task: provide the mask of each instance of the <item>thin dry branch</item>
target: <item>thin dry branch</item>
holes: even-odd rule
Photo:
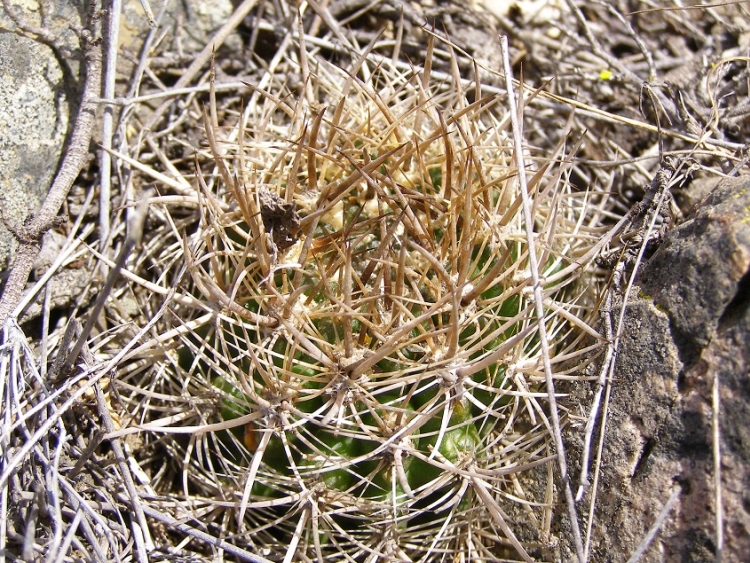
[[[99,3],[93,1],[86,28],[81,34],[84,57],[83,70],[85,77],[80,109],[72,133],[69,147],[64,157],[58,173],[37,215],[22,226],[10,227],[20,244],[0,301],[0,326],[10,315],[16,316],[21,312],[14,310],[20,301],[34,261],[40,250],[42,236],[49,230],[60,224],[59,211],[73,183],[88,160],[90,142],[96,113],[97,105],[94,100],[100,96],[102,65],[101,40],[94,35],[94,17],[99,9]]]
[[[721,561],[724,548],[724,512],[722,488],[721,455],[721,442],[720,419],[721,408],[720,403],[720,381],[718,369],[714,376],[714,380],[712,386],[712,442],[713,464],[715,516],[715,543],[716,547],[717,561]]]
[[[144,504],[143,509],[146,515],[160,522],[166,526],[176,531],[195,538],[226,552],[240,560],[250,563],[270,563],[270,560],[249,552],[199,530],[171,517],[164,513],[148,506]]]
[[[538,327],[538,334],[542,349],[542,357],[549,403],[549,407],[558,465],[568,511],[575,547],[579,561],[583,563],[586,559],[578,521],[576,508],[568,473],[566,456],[562,436],[551,364],[550,359],[551,355],[545,323],[543,296],[543,288],[535,246],[534,222],[532,217],[530,197],[526,180],[522,132],[519,123],[518,113],[523,106],[516,106],[513,87],[507,36],[501,36],[500,41],[506,82],[509,112],[511,119],[520,190],[522,197],[531,276]]]
[[[680,497],[683,489],[679,486],[675,486],[651,528],[648,531],[641,543],[628,560],[627,563],[637,563],[647,550],[655,538]]]
[[[102,124],[102,145],[103,149],[100,154],[100,182],[99,213],[100,235],[100,248],[103,252],[108,242],[110,232],[111,190],[111,154],[107,151],[112,149],[114,126],[114,107],[106,104],[103,109]],[[115,83],[119,46],[119,34],[122,0],[112,0],[111,4],[107,13],[106,55],[104,65],[103,97],[107,99],[112,98],[115,92]]]

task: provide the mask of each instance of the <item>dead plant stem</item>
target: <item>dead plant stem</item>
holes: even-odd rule
[[[156,520],[178,532],[182,533],[197,539],[224,551],[240,560],[250,563],[271,563],[270,560],[241,549],[211,535],[189,526],[184,523],[146,505],[143,505],[144,512],[148,517]]]
[[[121,444],[119,439],[111,439],[110,443],[129,498],[129,503],[135,515],[135,519],[130,522],[133,532],[133,539],[136,544],[138,559],[144,563],[149,561],[148,553],[153,550],[154,544],[149,532],[148,522],[146,520],[140,496],[137,491]],[[105,428],[109,432],[114,431],[114,426],[107,402],[101,389],[101,385],[97,382],[94,386],[97,400],[98,411]]]
[[[721,442],[720,425],[720,380],[718,371],[715,373],[712,388],[712,417],[713,421],[712,428],[712,438],[713,454],[714,476],[715,531],[715,536],[716,552],[715,559],[716,563],[721,563],[723,552],[723,510],[722,491],[721,468],[721,451],[720,446]]]
[[[670,496],[657,517],[654,523],[648,531],[638,547],[628,560],[627,563],[637,563],[651,544],[680,497],[682,490],[680,486],[675,486],[671,492]]]
[[[106,253],[110,231],[111,193],[111,155],[108,151],[112,149],[114,122],[114,107],[106,104],[103,109],[102,122],[102,150],[100,154],[100,184],[99,205],[100,249]],[[106,47],[106,55],[104,59],[104,77],[102,89],[102,95],[105,100],[114,97],[118,50],[119,44],[119,31],[122,0],[112,0],[108,10],[107,25],[107,31],[105,35]]]
[[[606,353],[599,372],[599,377],[597,381],[597,390],[594,396],[585,428],[583,451],[580,464],[579,488],[576,495],[576,501],[580,502],[583,498],[590,486],[589,477],[589,466],[591,455],[591,448],[594,432],[599,415],[602,402],[602,398],[609,386],[609,378],[616,355],[617,342],[614,336],[612,324],[612,290],[608,289],[600,312],[604,328],[604,338],[607,343]],[[613,274],[611,288],[619,287],[624,264],[618,264]],[[591,521],[590,517],[588,528],[590,532]]]
[[[586,562],[573,494],[570,483],[555,394],[554,383],[550,359],[551,355],[545,323],[543,299],[543,283],[540,277],[538,259],[536,255],[534,225],[531,209],[531,203],[526,179],[522,133],[518,114],[523,106],[523,98],[516,105],[507,37],[503,35],[499,38],[506,82],[508,108],[511,119],[518,179],[522,200],[530,269],[542,357],[549,403],[550,414],[559,470],[569,515],[570,523],[577,555],[580,563]]]
[[[138,205],[138,209],[128,227],[128,231],[125,240],[116,260],[114,269],[108,275],[105,285],[99,293],[97,300],[90,312],[86,323],[75,345],[71,351],[62,369],[62,374],[67,373],[77,359],[78,355],[86,342],[99,316],[119,274],[131,252],[141,241],[148,209],[149,195],[145,193]]]
[[[611,383],[614,379],[617,358],[621,337],[623,333],[626,309],[638,269],[643,259],[651,234],[654,230],[661,206],[665,198],[671,181],[676,171],[666,179],[660,173],[664,170],[663,165],[656,172],[652,181],[647,188],[642,209],[646,213],[653,207],[654,211],[646,228],[643,236],[643,240],[633,261],[633,268],[628,279],[628,283],[623,293],[614,340],[609,344],[612,352],[611,359],[607,364],[605,393],[596,461],[594,471],[594,481],[591,489],[592,493],[590,502],[586,544],[586,555],[588,555],[591,540],[590,533],[593,523],[600,471],[600,466],[606,431],[607,416],[612,387]],[[620,264],[615,271],[610,292],[619,290],[624,264]],[[636,211],[641,206],[634,206],[625,216],[628,220],[628,225],[632,225],[635,220],[641,222],[645,219]],[[597,417],[593,411],[590,416]],[[665,519],[668,512],[663,511]]]
[[[80,109],[71,135],[69,148],[66,152],[58,173],[37,215],[25,224],[14,229],[14,233],[20,244],[0,301],[0,325],[3,325],[21,299],[35,259],[41,247],[41,238],[46,232],[60,223],[58,213],[73,183],[87,161],[97,105],[93,100],[100,96],[102,66],[101,41],[93,35],[93,25],[91,16],[81,35],[83,45],[85,78]],[[92,11],[98,11],[98,1],[92,6]]]

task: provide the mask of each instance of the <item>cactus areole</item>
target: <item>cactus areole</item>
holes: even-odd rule
[[[195,295],[217,313],[183,340],[179,368],[208,381],[214,409],[206,414],[210,423],[225,423],[224,430],[205,434],[202,463],[224,495],[238,505],[239,530],[254,530],[251,541],[268,553],[288,554],[291,548],[312,558],[364,560],[373,557],[440,559],[474,541],[473,549],[503,555],[508,536],[496,527],[485,497],[475,492],[480,480],[499,507],[525,502],[513,475],[545,465],[552,457],[543,415],[532,407],[546,397],[520,196],[501,96],[482,96],[476,83],[464,89],[458,82],[432,82],[425,72],[402,73],[384,62],[379,68],[361,60],[346,72],[320,61],[303,96],[293,98],[283,85],[267,89],[244,114],[233,143],[219,138],[208,117],[209,140],[220,172],[212,189],[204,189],[201,226],[188,251]],[[534,203],[536,246],[545,284],[546,327],[553,351],[568,355],[579,332],[575,319],[591,316],[591,286],[576,272],[561,272],[594,243],[581,232],[586,207],[580,196],[540,164],[528,188]],[[528,499],[530,512],[552,499]]]

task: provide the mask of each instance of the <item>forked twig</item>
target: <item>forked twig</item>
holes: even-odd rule
[[[86,163],[96,114],[96,104],[95,99],[99,98],[101,84],[102,62],[100,39],[96,38],[92,32],[94,16],[98,11],[98,2],[93,2],[87,27],[81,34],[84,57],[84,65],[85,78],[80,108],[70,140],[70,144],[60,166],[59,170],[37,215],[25,224],[14,229],[14,233],[20,244],[0,301],[0,325],[4,324],[20,300],[35,259],[41,247],[41,237],[49,230],[59,223],[58,213],[73,183]]]
[[[577,501],[581,500],[589,486],[588,476],[591,446],[596,423],[599,417],[602,395],[606,394],[605,403],[609,395],[609,384],[613,376],[624,318],[623,314],[638,266],[649,243],[662,238],[671,221],[671,214],[668,208],[672,202],[670,188],[676,173],[676,164],[666,159],[660,166],[651,182],[645,187],[643,199],[635,203],[623,218],[607,236],[611,238],[621,231],[627,230],[620,238],[626,239],[626,247],[616,249],[609,253],[610,257],[619,255],[619,259],[613,270],[611,283],[600,311],[604,325],[604,335],[608,344],[604,359],[601,366],[595,394],[585,429],[579,486],[576,496]],[[612,321],[613,291],[621,291],[625,268],[635,265],[630,276],[619,317],[617,331],[613,331]],[[661,212],[664,217],[664,223],[658,231],[654,230],[656,220]],[[603,435],[603,426],[599,433]],[[607,253],[602,260],[607,260]]]

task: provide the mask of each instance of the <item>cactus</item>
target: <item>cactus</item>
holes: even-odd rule
[[[551,481],[549,437],[542,403],[545,396],[540,340],[531,296],[528,252],[507,116],[498,96],[482,96],[477,82],[468,89],[460,81],[431,83],[429,71],[404,73],[384,59],[375,68],[365,56],[345,71],[307,54],[316,63],[301,96],[273,83],[245,111],[232,135],[218,138],[228,124],[206,115],[207,133],[220,181],[202,187],[202,226],[185,252],[195,297],[217,311],[185,325],[178,360],[169,367],[190,375],[190,392],[201,397],[200,415],[211,431],[197,435],[194,449],[183,450],[191,468],[187,477],[234,507],[224,525],[235,533],[251,530],[245,541],[263,553],[294,560],[447,559],[458,549],[470,559],[527,555],[521,540],[545,542],[544,531],[520,533],[505,522],[508,511],[543,530],[544,512],[553,501],[551,485],[538,494],[523,489],[525,471]],[[588,233],[597,220],[586,205],[586,194],[573,192],[546,161],[530,181],[539,262],[545,282],[545,323],[556,370],[575,359],[595,310],[598,280],[584,268],[570,268],[596,241]]]

